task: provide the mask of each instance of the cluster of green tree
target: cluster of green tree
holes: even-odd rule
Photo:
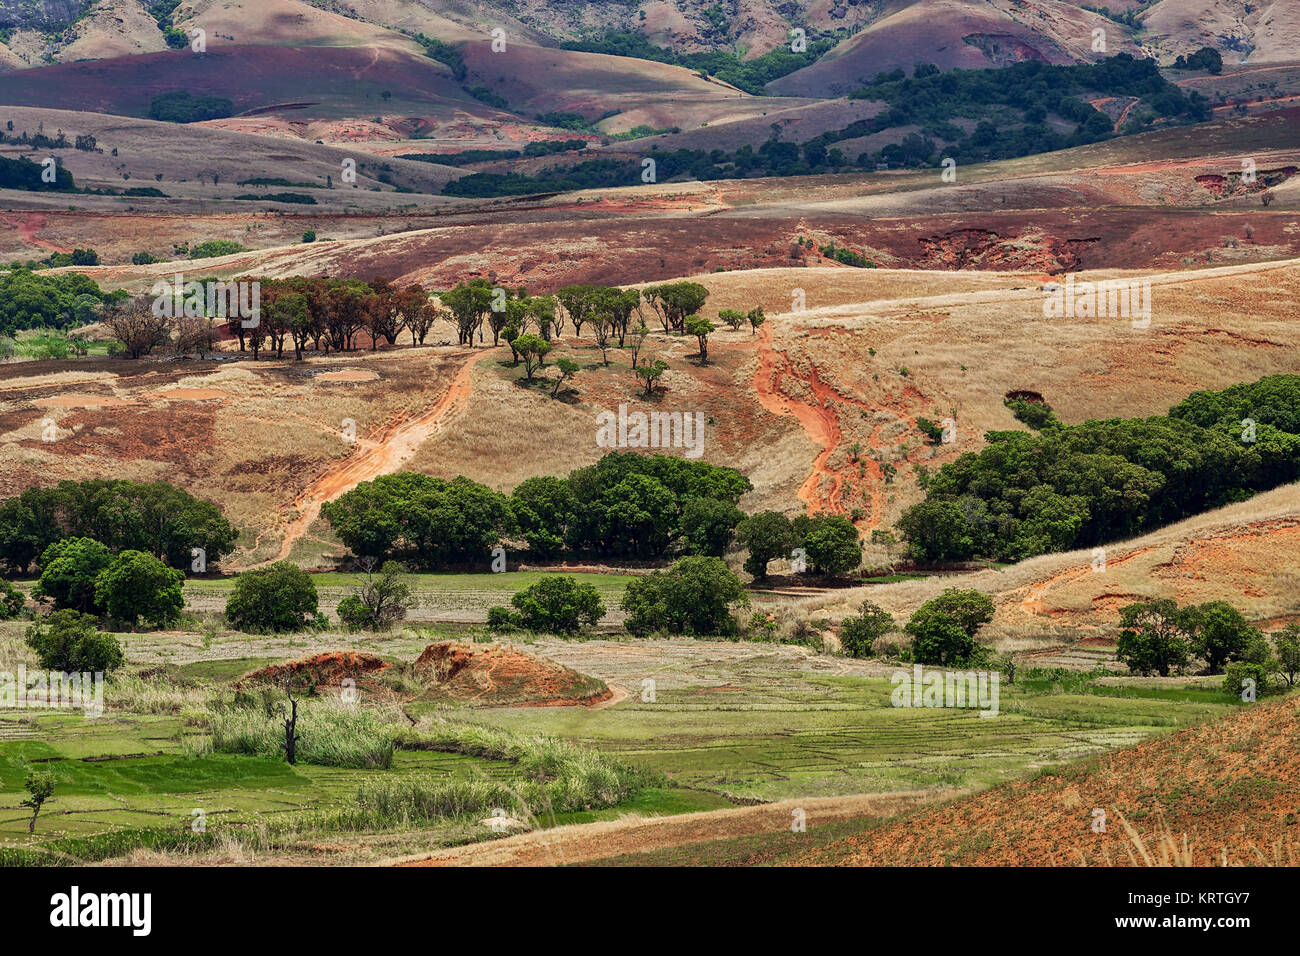
[[[639,182],[639,164],[630,159],[600,159],[585,161],[574,166],[549,168],[535,175],[515,173],[478,172],[448,182],[442,189],[442,195],[473,198],[499,197],[570,191],[588,188],[622,186]]]
[[[1250,624],[1238,609],[1222,600],[1181,607],[1173,600],[1161,599],[1131,604],[1120,610],[1121,633],[1116,656],[1132,670],[1142,675],[1182,673],[1199,660],[1205,674],[1227,674],[1223,689],[1233,697],[1242,694],[1246,678],[1254,682],[1255,693],[1262,694],[1276,684],[1278,674],[1292,687],[1300,670],[1300,625],[1290,624],[1271,641],[1260,629]]]
[[[236,579],[225,608],[226,622],[235,628],[248,633],[278,633],[320,629],[328,625],[328,618],[319,612],[317,589],[311,576],[287,560],[241,573]],[[377,575],[371,567],[365,580],[339,602],[337,610],[340,621],[345,627],[355,630],[386,631],[403,619],[416,601],[410,577],[399,563],[390,560],[383,563]]]
[[[451,313],[436,306],[428,294],[416,284],[400,289],[381,276],[369,281],[294,276],[288,279],[235,279],[236,290],[240,283],[259,281],[260,308],[258,324],[245,328],[244,298],[239,310],[223,309],[215,300],[209,304],[205,289],[173,290],[173,301],[165,304],[161,318],[152,304],[136,301],[129,308],[108,313],[106,323],[130,355],[144,354],[170,339],[169,327],[177,326],[176,349],[186,351],[215,338],[218,317],[238,341],[240,352],[251,352],[255,361],[265,347],[282,357],[286,348],[292,348],[298,360],[309,346],[319,352],[355,350],[361,333],[366,331],[373,351],[382,340],[393,346],[402,332],[409,332],[413,344],[422,344],[436,319],[451,317]],[[223,255],[221,240],[197,246],[192,256]],[[143,262],[152,255],[142,252],[136,256]],[[306,233],[303,241],[314,241],[315,233]]]
[[[859,253],[853,250],[839,246],[833,242],[828,245],[820,247],[821,254],[843,264],[859,268],[875,268],[876,264]]]
[[[815,62],[842,38],[842,33],[808,39],[806,51],[795,53],[784,46],[747,60],[730,51],[714,51],[680,54],[672,50],[654,45],[640,32],[614,31],[597,38],[568,42],[560,45],[565,49],[630,57],[681,66],[722,80],[753,95],[764,95],[766,84]]]
[[[626,141],[661,135],[681,133],[681,127],[670,127],[658,128],[644,124],[640,124],[621,133],[603,134],[607,139],[615,141]]]
[[[442,154],[406,154],[401,158],[405,159],[452,166],[461,166],[479,163],[510,160],[522,158],[552,155],[556,153],[581,150],[588,146],[588,141],[581,139],[567,139],[565,140],[549,140],[527,143],[523,150],[508,150],[474,149]]]
[[[50,182],[45,181],[45,165],[34,163],[25,157],[14,159],[0,157],[0,188],[4,188],[31,191],[49,191],[72,192],[77,190],[72,174],[60,164],[54,164],[54,181]]]
[[[533,555],[545,559],[565,554],[618,558],[657,558],[672,553],[722,555],[743,517],[735,503],[752,486],[736,471],[672,456],[611,452],[594,465],[574,471],[566,478],[542,476],[524,480],[509,497],[461,476],[450,481],[414,473],[387,475],[361,485],[321,509],[345,545],[358,557],[399,559],[415,568],[434,568],[485,563],[493,549],[513,540],[522,540]]]
[[[989,649],[977,642],[978,633],[993,617],[995,609],[992,601],[986,594],[970,589],[948,588],[939,596],[924,603],[913,613],[902,630],[911,638],[911,644],[903,656],[916,663],[950,667],[987,666],[991,656]],[[869,600],[863,604],[859,613],[841,623],[840,644],[845,653],[853,657],[871,657],[876,640],[900,629],[892,616]]]
[[[1145,115],[1180,122],[1204,122],[1211,117],[1209,102],[1197,93],[1185,95],[1180,88],[1164,79],[1154,61],[1122,53],[1095,64],[1052,66],[1033,60],[1002,68],[942,72],[921,65],[910,79],[900,70],[879,74],[871,83],[849,95],[853,98],[885,101],[889,107],[874,117],[826,134],[804,146],[823,145],[907,125],[921,125],[924,134],[911,134],[900,143],[887,146],[875,157],[859,156],[859,164],[874,158],[892,165],[915,166],[934,165],[947,156],[965,164],[1011,158],[1101,141],[1115,135],[1111,119],[1082,99],[1089,94],[1139,97]],[[1069,134],[1057,132],[1047,122],[1049,115],[1077,124]],[[951,121],[959,117],[978,121],[974,130],[967,134]],[[940,155],[931,136],[951,141]]]
[[[462,87],[469,95],[482,102],[501,110],[509,110],[510,106],[507,100],[487,87],[482,85],[471,87]]]
[[[168,46],[173,49],[184,49],[188,44],[188,39],[185,33],[174,26],[173,17],[176,9],[180,4],[180,0],[151,0],[147,5],[148,12],[155,20]]]
[[[302,193],[281,192],[266,194],[238,194],[232,197],[236,200],[255,201],[267,201],[296,204],[311,205],[317,204],[316,198]]]
[[[653,151],[658,182],[680,177],[703,181],[754,176],[788,176],[837,171],[856,167],[937,165],[945,156],[966,163],[1023,156],[1102,140],[1115,136],[1112,120],[1082,98],[1092,94],[1139,96],[1141,108],[1134,113],[1150,121],[1160,117],[1179,122],[1199,122],[1210,118],[1209,103],[1195,91],[1189,96],[1163,78],[1153,61],[1120,54],[1096,64],[1052,67],[1035,60],[1000,69],[940,71],[931,65],[919,65],[910,79],[902,70],[881,74],[852,97],[884,100],[890,106],[878,115],[823,134],[801,145],[771,139],[756,150],[747,145],[731,153],[721,150]],[[641,163],[632,157],[623,160],[608,158],[549,168],[533,175],[514,173],[476,173],[448,184],[443,191],[447,196],[498,197],[628,185],[640,182]],[[920,125],[923,133],[911,133],[874,154],[863,153],[851,162],[834,143],[909,125]],[[590,122],[580,114],[547,114],[547,122],[566,128],[591,129]],[[1048,123],[1049,115],[1077,124],[1072,132],[1060,133]],[[960,117],[977,120],[976,128],[968,133],[952,121]],[[951,143],[940,151],[937,140]]]
[[[26,602],[24,595],[13,584],[0,578],[0,620],[11,620],[19,617],[25,608]]]
[[[0,503],[0,564],[22,574],[55,543],[70,538],[90,538],[110,553],[134,550],[158,556],[173,568],[192,567],[193,549],[201,549],[206,565],[213,566],[232,549],[239,534],[215,506],[165,482],[141,483],[125,480],[93,479],[79,482],[67,480],[48,488],[31,487]]]
[[[42,667],[49,671],[69,674],[82,673],[99,673],[108,674],[123,665],[125,658],[120,643],[115,636],[99,631],[99,618],[94,615],[67,609],[57,610],[32,624],[27,630],[25,643],[36,653]]]
[[[985,449],[962,455],[926,481],[926,500],[907,510],[897,524],[917,558],[930,561],[984,556],[1012,560],[1130,537],[1300,478],[1300,375],[1280,375],[1217,392],[1196,392],[1166,415],[1142,419],[1095,421],[1051,428],[1038,436],[1019,431],[987,433]]]
[[[132,549],[123,550],[115,554],[102,542],[86,537],[69,537],[58,540],[44,549],[39,558],[40,576],[32,590],[33,599],[52,602],[53,608],[103,616],[134,627],[141,619],[156,627],[161,627],[178,619],[184,606],[182,591],[184,576],[182,572],[168,566],[152,554]]]
[[[153,120],[178,123],[192,123],[233,116],[234,104],[230,99],[205,95],[192,95],[189,91],[181,90],[157,95],[151,99],[148,115]]]
[[[310,182],[289,180],[283,177],[255,177],[238,181],[237,186],[272,186],[294,188],[322,188],[319,184]]]
[[[463,81],[467,75],[467,68],[462,55],[458,46],[433,38],[428,37],[422,33],[416,33],[413,38],[424,48],[426,56],[442,63],[450,68],[456,80]]]
[[[666,569],[656,570],[627,584],[620,605],[627,615],[625,626],[633,635],[735,636],[740,630],[733,612],[750,604],[741,581],[718,556],[690,555],[679,559]],[[595,587],[566,576],[547,577],[513,595],[510,607],[495,606],[489,610],[488,627],[494,631],[526,631],[570,636],[596,624],[607,612]]]
[[[1015,418],[1036,431],[1040,431],[1062,427],[1063,423],[1058,419],[1050,405],[1046,401],[1036,400],[1017,395],[1012,395],[1004,399],[1004,405],[1011,410]]]
[[[606,614],[606,609],[595,586],[567,576],[548,577],[514,594],[511,600],[513,609],[496,605],[488,610],[488,627],[495,631],[525,630],[530,632],[563,635],[573,634],[598,622]]]
[[[598,133],[599,131],[595,124],[614,113],[607,113],[595,121],[588,120],[584,114],[576,111],[549,111],[535,115],[536,121],[543,125],[558,129],[591,133]]]
[[[846,517],[828,514],[810,515],[802,514],[790,519],[780,512],[766,511],[749,516],[737,528],[737,539],[749,552],[744,565],[744,570],[760,581],[766,578],[768,563],[775,559],[799,559],[796,550],[800,551],[809,571],[822,575],[842,575],[855,570],[861,562],[861,543],[856,526]]]
[[[70,144],[65,133],[61,129],[52,137],[44,133],[43,123],[39,123],[37,134],[30,134],[25,130],[17,135],[7,135],[14,131],[13,121],[6,121],[6,131],[0,131],[0,143],[7,142],[30,147],[34,150],[39,151],[69,148]],[[78,149],[86,149],[103,152],[101,150],[94,150],[94,136],[77,136],[75,142]]]
[[[1173,65],[1173,69],[1184,70],[1205,70],[1212,74],[1217,75],[1222,72],[1223,63],[1221,54],[1212,47],[1203,47],[1189,55],[1181,55],[1177,57]]]
[[[769,140],[755,150],[747,144],[733,153],[718,149],[709,151],[686,149],[661,152],[653,145],[651,155],[656,164],[656,181],[669,181],[678,177],[707,181],[755,176],[794,176],[849,168],[839,150],[828,150],[817,144],[810,153],[795,144]],[[568,191],[577,189],[606,188],[640,184],[643,169],[641,157],[602,158],[571,165],[550,167],[531,175],[516,173],[475,173],[448,183],[442,191],[447,195],[482,198]]]
[[[97,251],[93,249],[82,249],[78,248],[70,252],[57,252],[46,258],[43,263],[51,268],[73,266],[95,266],[100,264]]]
[[[1143,11],[1141,6],[1133,9],[1121,11],[1113,11],[1107,6],[1097,7],[1082,3],[1082,8],[1091,12],[1097,13],[1119,23],[1135,28],[1140,25],[1139,16]],[[1148,4],[1152,0],[1140,0],[1144,4]]]
[[[275,633],[304,631],[317,625],[318,593],[312,577],[289,561],[280,562],[243,572],[237,576],[225,608],[226,623],[239,630],[251,633]]]
[[[12,336],[16,331],[41,328],[62,329],[88,324],[96,319],[104,307],[126,299],[126,294],[104,292],[93,280],[79,273],[44,276],[19,268],[0,276],[0,335]]]

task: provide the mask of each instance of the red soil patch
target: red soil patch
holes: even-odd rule
[[[540,706],[593,706],[611,698],[611,691],[603,683],[558,664],[502,644],[485,645],[446,642],[429,645],[413,665],[417,673],[444,694],[460,701],[491,705]]]
[[[213,389],[185,388],[176,388],[167,391],[151,393],[149,398],[164,400],[175,400],[198,401],[226,399],[230,397],[228,393]]]
[[[884,517],[886,502],[886,479],[880,463],[869,452],[889,447],[881,432],[895,422],[874,423],[857,458],[845,457],[837,467],[830,460],[845,439],[840,417],[842,409],[871,414],[885,409],[914,426],[913,413],[924,401],[924,397],[914,386],[905,387],[901,396],[887,396],[873,403],[854,397],[826,381],[809,357],[806,372],[796,360],[772,347],[772,325],[761,326],[757,337],[759,363],[753,385],[763,408],[776,416],[794,415],[810,439],[823,447],[797,495],[811,513],[827,513],[849,516],[859,507],[865,515],[854,522],[862,531],[877,529]],[[812,394],[811,402],[794,398],[784,386],[788,379]]]
[[[0,216],[0,224],[15,230],[24,243],[30,246],[53,252],[67,253],[73,250],[37,237],[37,232],[47,225],[47,216],[37,213],[31,213],[24,215],[15,214]]]
[[[124,400],[111,395],[68,394],[37,398],[33,400],[34,404],[50,407],[71,408],[93,408],[118,405],[124,404]]]
[[[376,673],[391,666],[377,656],[360,652],[338,651],[323,653],[304,659],[266,667],[253,671],[241,678],[239,685],[247,683],[282,683],[288,678],[296,684],[305,683],[331,687],[341,685],[344,679],[356,679],[361,676]]]
[[[375,380],[379,378],[378,374],[372,371],[364,370],[341,370],[319,374],[314,377],[314,381],[335,382],[366,382]]]

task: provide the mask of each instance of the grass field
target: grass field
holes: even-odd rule
[[[786,647],[763,650],[748,644],[734,648],[734,657],[701,661],[698,648],[675,649],[669,641],[656,647],[639,648],[610,643],[581,645],[562,657],[547,645],[542,649],[578,669],[627,686],[633,696],[616,707],[594,712],[559,707],[538,712],[499,709],[481,714],[484,720],[513,730],[536,730],[589,743],[633,764],[662,771],[679,784],[723,793],[741,800],[775,800],[798,796],[825,796],[936,787],[984,787],[1038,768],[1137,742],[1145,737],[1209,718],[1232,707],[1218,690],[1201,688],[1149,690],[1138,685],[1104,687],[1081,681],[1002,685],[1000,715],[982,719],[975,710],[895,708],[889,705],[892,685],[882,665],[845,665],[845,669],[884,671],[880,676],[818,672],[823,659]],[[642,699],[642,679],[654,679],[654,703]],[[620,658],[612,667],[601,659]]]
[[[15,339],[14,356],[21,359],[68,358],[76,357],[71,349],[67,335],[43,330],[25,330],[18,333]],[[85,342],[84,346],[91,357],[104,357],[108,355],[109,342]],[[59,350],[52,353],[51,348]]]
[[[715,809],[777,799],[937,788],[979,789],[1206,720],[1233,708],[1190,678],[1186,687],[1145,687],[1139,682],[1100,684],[1086,675],[1039,676],[1002,689],[999,717],[986,720],[973,711],[891,708],[889,666],[876,662],[855,662],[793,646],[674,640],[565,642],[540,638],[530,650],[630,691],[623,701],[596,711],[578,707],[469,709],[412,700],[407,709],[412,720],[449,715],[524,735],[540,733],[593,747],[619,762],[654,773],[660,781],[614,807],[556,814],[540,825],[608,820],[629,812],[649,816]],[[371,827],[335,834],[321,814],[349,811],[365,786],[401,780],[523,783],[509,762],[459,753],[397,749],[390,769],[346,769],[209,751],[195,711],[249,669],[309,652],[287,640],[220,634],[204,648],[202,635],[189,635],[193,649],[176,656],[174,635],[129,635],[127,676],[111,680],[105,692],[107,712],[98,719],[71,712],[8,709],[0,718],[0,850],[41,845],[79,859],[151,846],[140,834],[161,832],[179,841],[201,815],[210,835],[187,852],[229,852],[259,832],[253,852],[269,858],[355,863],[491,838],[481,814],[452,816],[416,826]],[[329,635],[335,648],[376,646],[388,659],[408,659],[437,633],[406,630],[386,637]],[[53,772],[57,787],[31,839],[27,834],[28,811],[19,805],[26,773],[32,768]],[[711,850],[719,859],[763,859],[781,850],[781,834]],[[11,624],[4,633],[5,666],[32,665]],[[451,575],[445,594],[472,589],[474,575]],[[193,582],[192,592],[219,590],[209,582]],[[646,678],[654,681],[654,695],[644,694]],[[220,836],[243,833],[238,845]]]

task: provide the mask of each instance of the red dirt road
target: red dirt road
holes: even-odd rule
[[[290,506],[300,512],[287,526],[278,555],[262,564],[287,559],[297,541],[304,537],[319,515],[323,504],[338,498],[362,483],[395,471],[413,456],[424,442],[441,432],[446,420],[465,406],[471,392],[471,377],[475,365],[493,354],[490,350],[466,353],[466,360],[444,394],[435,404],[413,419],[403,416],[387,424],[376,436],[357,439],[357,450],[334,469],[317,478]]]
[[[734,837],[786,831],[791,828],[792,810],[803,809],[809,828],[825,823],[870,816],[892,816],[921,805],[955,796],[957,791],[932,790],[819,798],[798,798],[774,803],[662,817],[629,816],[618,820],[563,826],[460,847],[425,859],[397,861],[399,866],[545,866],[571,864]]]

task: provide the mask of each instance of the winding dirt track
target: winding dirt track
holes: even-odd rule
[[[296,542],[304,537],[319,515],[322,505],[343,495],[361,483],[395,471],[415,454],[423,443],[441,432],[447,419],[464,406],[470,396],[472,372],[477,363],[495,354],[490,350],[466,353],[466,359],[440,400],[413,419],[403,416],[387,423],[377,435],[357,439],[357,449],[337,467],[316,479],[313,484],[293,501],[290,507],[299,510],[299,514],[286,527],[278,555],[260,564],[268,564],[288,558]]]
[[[790,831],[795,810],[803,810],[809,832],[820,824],[870,816],[892,816],[921,805],[959,794],[951,789],[815,798],[798,798],[768,804],[662,817],[629,816],[613,821],[563,826],[460,847],[432,857],[394,861],[398,866],[546,866],[578,863],[729,838]]]

